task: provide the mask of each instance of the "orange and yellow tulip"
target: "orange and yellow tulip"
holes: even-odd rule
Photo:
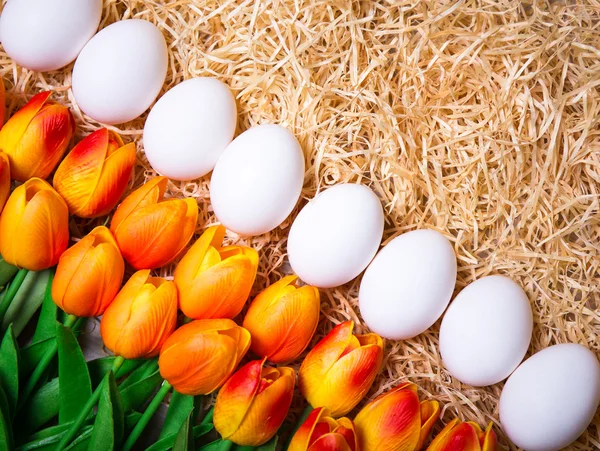
[[[32,178],[14,190],[7,201],[0,217],[0,252],[5,261],[12,265],[30,270],[37,271],[48,268],[57,264],[60,257],[67,247],[69,239],[68,208],[65,202],[55,190],[46,182],[38,178]]]
[[[163,199],[168,182],[168,178],[160,176],[152,179],[125,198],[114,213],[110,228],[114,235],[124,258],[136,269],[151,269],[166,265],[176,258],[184,250],[191,238],[196,228],[198,215],[198,205],[194,199]]]
[[[0,149],[8,155],[10,160],[12,177],[19,181],[25,181],[33,177],[47,178],[55,168],[69,145],[75,129],[74,120],[68,108],[49,101],[50,92],[44,92],[34,96],[27,104],[10,118],[0,131]]]
[[[454,419],[436,436],[427,449],[427,451],[496,451],[497,447],[497,438],[492,428],[492,423],[490,423],[484,432],[475,422],[462,422],[458,419]]]
[[[297,289],[294,283],[298,276],[286,276],[260,293],[253,301],[244,319],[243,326],[251,332],[252,340],[251,348],[254,353],[276,363],[290,362],[296,358],[306,349],[318,325],[320,310],[320,298],[318,289],[311,286],[303,286]]]
[[[381,337],[375,334],[353,335],[354,322],[347,321],[338,325],[311,350],[305,358],[299,371],[299,385],[301,393],[313,407],[327,407],[335,417],[344,415],[354,408],[366,394],[380,369],[383,356],[383,341]]]
[[[11,183],[10,174],[10,166],[8,156],[4,152],[0,151],[0,213],[2,210],[10,194]]]
[[[231,246],[221,247],[226,232],[224,226],[214,226],[207,229],[188,251],[177,266],[174,276],[174,280],[178,288],[180,309],[186,316],[196,319],[232,318],[240,313],[249,295],[256,276],[258,264],[258,254],[253,248],[242,246]]]
[[[110,231],[104,225],[96,228],[74,245],[65,251],[60,258],[52,285],[52,297],[55,303],[65,312],[79,317],[92,317],[102,315],[118,293],[122,283],[124,272],[124,262],[116,243]]]
[[[175,284],[158,277],[150,277],[150,270],[143,270],[135,273],[123,287],[106,310],[102,318],[100,330],[105,346],[116,355],[127,359],[148,358],[158,355],[163,344],[175,329],[177,320],[177,294]]]
[[[417,451],[421,449],[439,415],[439,402],[427,400],[419,402],[416,385],[409,383],[404,383],[388,392],[381,395],[364,407],[358,414],[354,420],[359,441],[361,451],[391,451],[398,450]]]
[[[136,158],[135,144],[131,143],[125,145],[118,134],[103,128],[92,133],[76,145],[59,166],[53,178],[53,185],[65,200],[72,214],[85,218],[91,218],[106,215],[115,207],[126,190]]]
[[[307,418],[294,435],[288,447],[288,451],[360,451],[354,424],[347,418],[334,419],[326,408],[319,407],[311,411]]]
[[[285,419],[292,401],[295,382],[295,373],[292,368],[284,367],[275,368],[269,367],[264,367],[264,361],[257,360],[248,363],[235,373],[221,388],[216,399],[213,422],[216,429],[225,440],[229,440],[239,445],[257,447],[265,443],[273,437]]]
[[[196,320],[184,325],[175,331],[164,344],[161,350],[159,361],[160,373],[179,393],[189,395],[206,395],[221,387],[231,375],[249,348],[251,338],[249,332],[229,319],[210,319],[208,320]]]

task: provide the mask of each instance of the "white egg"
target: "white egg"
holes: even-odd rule
[[[585,347],[577,344],[559,344],[547,348],[534,355],[520,365],[507,381],[502,391],[499,409],[501,425],[511,442],[528,451],[558,451],[575,441],[586,429],[591,422],[600,403],[600,365],[595,354]]]
[[[374,257],[381,242],[384,224],[383,210],[379,199],[368,187],[357,184],[338,184],[322,192],[303,208],[294,221],[289,234],[287,247],[289,260],[293,270],[303,281],[317,287],[328,288],[345,284],[360,274]]]
[[[475,281],[462,290],[450,305],[441,323],[439,339],[441,356],[445,366],[454,377],[464,383],[474,386],[486,386],[495,384],[505,379],[514,371],[524,358],[530,343],[533,325],[533,319],[529,301],[525,293],[518,284],[504,276],[488,276]]]
[[[399,340],[411,338],[425,331],[439,319],[450,301],[456,281],[457,271],[456,258],[451,244],[441,233],[431,230],[417,230],[400,235],[393,239],[379,252],[364,274],[359,291],[359,306],[362,317],[371,330],[389,339]]]
[[[271,124],[267,124],[248,129],[229,144],[218,160],[211,177],[210,190],[211,203],[218,219],[225,227],[239,234],[248,236],[264,234],[280,225],[290,214],[298,200],[302,189],[304,173],[304,158],[302,150],[294,135],[282,126]]]
[[[136,19],[118,21],[103,29],[87,43],[77,59],[73,70],[72,83],[73,94],[78,105],[85,113],[97,121],[109,124],[120,124],[137,118],[150,106],[160,92],[166,76],[168,59],[166,42],[160,30],[148,21]]]
[[[0,17],[0,40],[7,54],[18,64],[26,68],[36,71],[49,71],[58,69],[65,66],[74,61],[84,46],[97,30],[101,18],[102,6],[102,0],[9,0],[5,6]]]
[[[216,79],[201,77],[185,81],[168,91],[153,107],[145,123],[143,139],[145,152],[149,162],[158,173],[176,180],[189,180],[202,177],[213,169],[219,157],[233,138],[237,121],[237,113],[235,100],[228,86]]]

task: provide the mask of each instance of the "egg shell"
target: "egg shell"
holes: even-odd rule
[[[433,325],[443,313],[451,299],[457,276],[456,257],[451,244],[441,233],[431,230],[417,230],[400,235],[385,245],[366,270],[361,283],[359,294],[359,306],[362,317],[371,330],[389,339],[399,340],[411,338],[423,332]]]
[[[348,282],[360,274],[374,257],[381,242],[384,224],[383,210],[379,199],[368,187],[357,184],[338,184],[319,194],[303,208],[294,221],[289,234],[287,247],[290,264],[295,273],[305,282],[316,287],[327,288],[338,286]]]
[[[153,107],[145,123],[143,139],[145,152],[149,162],[158,173],[176,180],[189,180],[199,178],[212,171],[219,157],[233,138],[237,121],[237,110],[235,100],[227,85],[214,78],[201,77],[184,81],[164,94]]]
[[[499,409],[501,425],[510,440],[516,445],[528,451],[558,451],[575,441],[586,429],[591,422],[600,403],[600,365],[595,354],[585,347],[577,344],[559,344],[547,348],[537,353],[520,365],[507,381],[501,393]]]
[[[9,0],[4,7],[0,19],[0,40],[7,54],[19,65],[35,71],[49,71],[58,69],[65,66],[74,61],[84,46],[95,33],[99,25],[102,9],[102,0]]]
[[[211,177],[210,190],[211,203],[218,219],[225,227],[241,235],[250,236],[264,234],[279,226],[289,215],[297,202],[302,189],[304,174],[304,158],[302,150],[294,135],[284,127],[273,124],[264,124],[249,129],[234,139],[224,151],[218,160]]]
[[[73,94],[78,105],[88,116],[100,122],[108,124],[118,124],[130,121],[141,115],[154,101],[159,93],[166,77],[168,58],[166,42],[160,30],[147,20],[131,19],[117,22],[103,29],[88,42],[81,52],[75,63],[72,79]]]
[[[440,351],[444,365],[452,375],[461,382],[475,386],[486,386],[495,384],[505,379],[514,371],[524,358],[530,343],[533,326],[533,318],[530,303],[525,293],[520,286],[509,278],[498,275],[485,277],[475,281],[462,290],[451,303],[443,318],[440,329],[439,341]]]

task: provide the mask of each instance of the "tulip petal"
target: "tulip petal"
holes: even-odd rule
[[[0,131],[0,148],[4,151],[15,148],[29,126],[33,119],[43,107],[51,95],[50,90],[34,95],[27,104],[15,113]]]
[[[185,249],[189,243],[196,229],[198,220],[198,205],[196,200],[192,198],[185,198],[183,201],[187,208],[185,212],[185,215],[181,222],[180,227],[182,227],[179,236],[179,242],[176,250],[176,254],[174,258],[178,257]]]
[[[342,435],[352,451],[357,451],[360,449],[354,423],[347,418],[344,417],[337,420],[339,425],[333,432]]]
[[[490,422],[484,434],[483,442],[481,447],[481,451],[496,451],[497,447],[497,437],[493,429],[493,424],[494,423]]]
[[[10,168],[8,156],[4,152],[0,151],[0,212],[2,211],[10,194],[11,183]],[[1,79],[0,81],[0,85],[2,85]],[[2,123],[0,120],[0,124]]]
[[[428,451],[480,451],[480,444],[477,432],[471,423],[462,423],[457,418],[448,424],[442,431],[432,442],[428,447]]]
[[[150,180],[127,196],[119,206],[113,215],[110,228],[111,232],[116,235],[120,225],[134,210],[150,205],[158,203],[163,197],[167,187],[168,179],[163,176],[158,176]]]
[[[421,431],[419,441],[416,450],[420,450],[423,446],[428,437],[430,432],[438,418],[439,418],[440,412],[439,402],[432,400],[428,400],[421,402],[420,408],[421,424]]]
[[[274,382],[269,385],[261,392],[257,393],[245,415],[243,421],[235,432],[227,438],[240,445],[257,447],[265,443],[273,437],[285,419],[292,401],[294,389],[295,377],[294,371],[291,368],[281,367],[277,371],[281,374]]]
[[[239,428],[258,391],[261,380],[261,372],[264,361],[256,360],[246,364],[239,370],[232,375],[219,392],[215,405],[214,426],[224,439],[229,439]]]
[[[327,408],[319,407],[312,410],[309,414],[306,419],[298,429],[294,435],[288,447],[288,451],[306,451],[308,448],[315,428],[322,416],[328,416]]]
[[[330,433],[323,435],[312,444],[308,449],[310,451],[351,451],[350,447],[343,436],[339,434],[335,433]]]

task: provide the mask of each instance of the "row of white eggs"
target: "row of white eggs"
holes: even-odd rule
[[[380,201],[372,191],[362,185],[342,184],[325,190],[302,209],[292,225],[287,243],[291,268],[306,282],[324,288],[342,285],[366,270],[360,285],[359,307],[366,324],[374,331],[390,339],[406,339],[418,335],[433,325],[447,309],[440,328],[440,350],[445,366],[456,379],[475,386],[493,385],[509,377],[500,397],[500,420],[511,441],[529,451],[555,451],[574,441],[590,423],[600,400],[600,366],[594,354],[583,346],[570,344],[553,346],[538,353],[519,366],[526,353],[532,334],[532,312],[526,295],[516,283],[502,276],[483,277],[462,290],[448,308],[456,280],[456,258],[451,245],[441,234],[430,230],[411,231],[393,239],[376,255],[382,239],[384,218]],[[144,127],[144,147],[149,161],[158,172],[176,180],[196,179],[212,171],[211,201],[217,217],[228,228],[242,235],[256,235],[268,232],[282,223],[296,205],[303,185],[304,161],[302,151],[294,136],[282,126],[266,125],[251,128],[232,141],[238,121],[235,100],[226,85],[214,79],[200,78],[185,81],[169,91],[154,105]],[[100,22],[102,0],[9,0],[0,19],[0,39],[7,53],[20,65],[39,71],[55,70],[77,59],[73,72],[73,93],[82,111],[102,123],[117,124],[137,118],[154,102],[164,83],[168,62],[166,40],[155,26],[143,20],[126,20],[110,25],[92,38]]]

